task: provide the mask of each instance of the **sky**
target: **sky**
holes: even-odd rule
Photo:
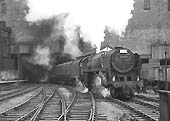
[[[76,25],[80,25],[82,31],[85,36],[86,34],[86,38],[96,45],[99,50],[100,48],[101,41],[104,41],[104,30],[105,26],[108,26],[114,29],[119,33],[121,33],[125,28],[128,22],[128,19],[132,17],[131,13],[130,15],[131,10],[133,10],[133,0],[28,0],[29,2],[30,12],[27,16],[28,21],[33,21],[38,20],[44,18],[48,18],[52,16],[61,14],[62,13],[70,13],[67,19],[66,24],[71,25],[69,26]]]

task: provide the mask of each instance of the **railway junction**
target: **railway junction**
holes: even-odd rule
[[[0,121],[170,121],[170,43],[170,0],[134,0],[133,7],[131,11],[132,17],[128,20],[128,24],[125,31],[120,35],[114,30],[107,26],[103,29],[104,39],[101,43],[100,52],[97,51],[97,46],[86,40],[86,35],[78,24],[71,28],[67,28],[66,25],[69,14],[65,13],[49,18],[36,21],[30,21],[26,19],[29,12],[29,2],[32,0],[0,0]],[[69,31],[72,36],[67,35]]]
[[[160,98],[158,94],[138,94],[131,100],[127,101],[123,101],[118,99],[112,98],[102,98],[97,95],[95,95],[89,91],[87,92],[83,92],[78,89],[78,90],[74,87],[51,84],[34,83],[34,84],[25,81],[15,82],[11,82],[10,86],[12,87],[15,85],[15,89],[9,89],[9,85],[6,85],[8,88],[2,88],[0,95],[1,95],[0,100],[0,121],[48,121],[46,120],[53,121],[62,121],[60,120],[68,121],[66,120],[73,121],[109,121],[116,120],[116,121],[120,120],[127,121],[125,120],[134,121],[159,121],[161,115],[165,116],[165,114],[161,114],[160,110],[164,113],[170,110],[165,106],[170,106],[167,102],[169,95],[167,92],[160,91]],[[168,117],[162,117],[161,121],[162,120],[167,120]],[[160,106],[161,104],[163,107],[162,109]]]

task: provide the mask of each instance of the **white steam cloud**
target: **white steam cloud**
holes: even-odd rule
[[[35,51],[34,62],[35,60],[36,64],[43,65],[43,66],[47,66],[47,68],[50,64],[50,49],[47,47],[37,46],[36,50]]]
[[[38,64],[43,65],[49,65],[50,57],[50,53],[57,52],[62,52],[69,54],[74,58],[81,55],[82,53],[79,49],[79,35],[77,31],[77,27],[76,25],[72,26],[72,25],[66,23],[66,20],[69,15],[68,13],[62,13],[64,14],[60,14],[53,18],[55,18],[53,29],[53,30],[49,38],[45,38],[43,45],[46,47],[42,47],[38,46],[35,53],[36,57],[35,61],[38,61]],[[40,58],[45,58],[44,60],[40,60]],[[62,37],[64,38],[61,38]],[[62,39],[64,40],[61,40]],[[41,55],[38,55],[39,54]]]
[[[76,77],[76,90],[79,92],[83,93],[87,93],[88,92],[88,88],[86,88],[84,84],[77,78],[79,77]]]
[[[65,24],[65,28],[64,26],[65,30],[66,38],[66,43],[64,47],[64,53],[68,53],[69,54],[74,58],[79,56],[83,53],[79,50],[78,46],[79,44],[79,36],[76,30],[77,29],[76,26],[72,27],[74,26],[71,27],[70,25],[70,27]]]
[[[8,81],[6,80],[10,81],[8,80],[14,80],[18,78],[18,74],[16,70],[8,70],[4,71],[1,71],[0,74],[0,81]]]
[[[106,78],[104,78],[104,74],[103,73],[99,73],[99,75],[95,75],[93,82],[93,91],[99,95],[100,96],[104,97],[105,98],[110,96],[110,91],[102,85],[105,83],[106,83]]]

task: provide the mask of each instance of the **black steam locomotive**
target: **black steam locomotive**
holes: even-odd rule
[[[82,57],[76,60],[61,64],[54,66],[51,71],[50,80],[55,81],[60,81],[63,83],[72,84],[73,86],[76,82],[76,78],[79,78],[89,89],[92,88],[92,83],[94,75],[99,73],[99,71],[103,73],[107,81],[107,82],[104,83],[104,86],[109,89],[112,97],[132,97],[136,88],[136,87],[140,85],[139,81],[139,75],[141,66],[140,63],[140,59],[139,55],[135,53],[135,55],[133,52],[126,48],[121,47],[117,47],[112,50],[106,52],[106,51],[89,55],[84,57]]]

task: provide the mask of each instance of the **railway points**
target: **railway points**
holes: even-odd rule
[[[73,96],[71,101],[68,101],[68,99],[62,99],[66,101],[65,111],[63,113],[59,118],[60,120],[63,116],[65,120],[65,121],[68,120],[72,121],[73,119],[73,121],[80,120],[85,120],[94,121],[95,119],[95,111],[96,111],[95,107],[95,103],[92,93],[85,93],[75,92],[75,90],[74,90],[70,88],[69,87],[69,91],[71,89],[73,93]]]
[[[137,102],[132,101],[126,102],[121,101],[117,99],[112,99],[113,102],[119,104],[120,106],[124,106],[122,107],[126,109],[124,110],[129,110],[128,115],[131,115],[132,118],[138,121],[142,121],[144,120],[148,121],[146,120],[158,121],[160,117],[160,112],[157,110],[156,112],[155,108],[152,107],[147,105],[144,105],[144,103],[140,103],[140,104]]]
[[[159,99],[160,101],[159,96],[160,95],[156,95],[146,94],[137,94],[134,96],[141,99],[145,99],[145,100],[159,103]]]
[[[116,14],[108,14],[109,19],[104,23],[105,27],[101,24],[94,26],[96,32],[91,32],[94,21],[90,17],[96,17],[97,11],[92,12],[94,16],[85,17],[80,23],[83,25],[78,25],[70,20],[77,16],[72,16],[74,11],[67,11],[68,13],[46,17],[42,19],[37,16],[37,21],[30,21],[28,16],[35,12],[32,8],[31,0],[0,0],[0,120],[14,120],[18,121],[27,120],[53,120],[57,121],[62,120],[67,121],[86,120],[90,121],[131,120],[140,121],[144,120],[155,121],[159,120],[164,121],[170,121],[169,115],[170,103],[170,48],[170,18],[169,14],[170,8],[170,0],[134,0],[128,8],[131,15],[126,19],[127,27],[123,26],[124,31],[113,30],[120,27],[111,26],[107,21],[115,17],[114,20],[121,19],[119,22],[124,22],[121,16],[116,18]],[[106,19],[106,15],[102,16],[102,13],[106,14],[110,11],[99,13],[100,17],[95,24],[100,23],[102,19]],[[80,5],[78,3],[74,9],[81,12],[82,7],[76,7]],[[83,26],[86,23],[85,28],[90,29],[87,35]],[[69,22],[73,22],[74,26],[66,26]],[[101,48],[98,48],[98,43],[101,39]],[[43,10],[45,10],[51,2],[47,2],[47,4]],[[110,8],[102,2],[102,7]],[[95,8],[95,2],[86,5],[91,5]],[[96,41],[91,34],[96,34]],[[100,28],[104,33],[98,33]],[[110,119],[109,114],[115,115]],[[118,7],[122,10],[127,7]],[[87,27],[89,21],[92,25]],[[98,37],[104,34],[103,38]],[[38,7],[44,4],[38,4]],[[61,7],[55,7],[57,10]],[[47,10],[44,14],[48,14]],[[124,17],[128,16],[120,14]],[[111,24],[115,24],[113,20]],[[119,3],[114,3],[113,6]]]
[[[30,84],[28,87],[28,85],[20,89],[6,93],[1,95],[0,97],[0,101],[3,101],[7,99],[14,98],[15,97],[26,93],[39,87],[40,86],[34,85],[33,87],[33,85],[30,87],[29,88]],[[26,87],[27,87],[27,88],[26,89]]]
[[[50,85],[42,85],[39,88],[26,94],[21,95],[17,97],[8,99],[4,103],[0,103],[1,108],[0,113],[0,120],[6,121],[9,120],[23,121],[24,120],[56,120],[56,121],[64,118],[65,120],[87,120],[94,121],[95,119],[95,111],[96,113],[95,105],[95,101],[93,97],[92,93],[82,94],[75,91],[70,88],[54,86]],[[66,97],[66,93],[67,90],[71,93],[70,97]],[[10,104],[7,102],[12,102],[10,101],[15,102]],[[85,115],[82,118],[81,115]]]
[[[143,97],[137,96],[128,101],[121,101],[117,99],[111,98],[113,99],[107,98],[106,99],[96,96],[96,94],[93,98],[93,94],[89,92],[83,93],[78,92],[75,87],[71,87],[52,84],[44,83],[46,84],[34,84],[35,88],[37,86],[38,88],[35,94],[35,92],[34,91],[34,95],[27,99],[22,96],[26,94],[24,94],[20,96],[20,100],[21,99],[25,100],[14,106],[5,111],[1,111],[0,119],[3,119],[3,121],[6,121],[5,118],[19,120],[17,121],[28,120],[33,120],[33,119],[42,121],[43,120],[51,120],[58,121],[62,119],[67,120],[75,121],[76,120],[107,121],[109,117],[108,115],[110,113],[114,111],[107,112],[108,114],[100,115],[103,114],[98,110],[102,109],[97,106],[101,103],[105,106],[112,105],[115,112],[118,110],[122,112],[120,113],[122,114],[114,113],[116,116],[113,118],[117,117],[117,119],[129,119],[127,120],[134,119],[139,121],[144,120],[155,120],[155,121],[159,120],[160,113],[159,104],[159,103],[151,101],[150,99],[149,101],[150,97],[149,95],[147,99],[147,96]],[[20,101],[13,97],[4,100],[4,103],[7,100],[12,100],[15,102]],[[4,106],[8,105],[7,102]],[[2,103],[0,103],[1,107]],[[105,103],[107,102],[108,104]]]
[[[159,110],[159,103],[151,101],[146,101],[148,100],[135,98],[134,97],[133,101],[139,104],[140,104],[156,109],[154,110]]]
[[[15,97],[13,98],[7,99],[2,102],[1,103],[0,107],[1,106],[0,110],[1,118],[5,119],[4,118],[4,116],[8,114],[7,113],[11,111],[15,111],[16,108],[16,111],[19,107],[20,108],[32,98],[38,94],[41,90],[41,88],[37,89],[33,91],[29,90],[30,91],[26,93]]]

